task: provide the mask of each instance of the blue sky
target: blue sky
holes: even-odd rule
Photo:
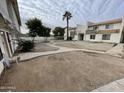
[[[18,0],[20,12],[22,23],[22,32],[24,33],[28,32],[27,31],[25,27],[25,22],[30,18],[36,17],[42,20],[42,22],[46,25],[51,27],[60,26],[65,27],[67,22],[62,20],[62,16],[66,10],[70,11],[72,13],[73,17],[70,21],[70,26],[75,26],[78,24],[84,24],[88,21],[92,21],[96,22],[103,21],[109,19],[119,18],[123,16],[124,16],[124,0]]]

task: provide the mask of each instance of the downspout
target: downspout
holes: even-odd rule
[[[67,40],[69,40],[69,20],[67,16]]]
[[[119,39],[120,39],[119,43],[123,42],[122,41],[123,36],[122,33],[123,35],[124,25],[124,15],[122,18],[122,23],[120,31]]]

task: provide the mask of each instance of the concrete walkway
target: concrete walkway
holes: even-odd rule
[[[12,60],[16,60],[18,56],[19,58],[20,56],[20,61],[25,61],[36,58],[42,56],[44,56],[54,54],[67,52],[76,51],[82,51],[95,53],[99,53],[104,54],[104,52],[97,51],[85,49],[77,49],[64,47],[58,46],[53,45],[55,44],[47,44],[52,47],[56,47],[60,49],[56,51],[39,52],[31,52],[25,53],[21,53],[16,56],[13,57]]]
[[[99,88],[92,91],[90,92],[124,92],[124,79],[120,79],[122,80],[118,80],[108,84],[104,86]]]
[[[106,52],[97,51],[93,50],[83,49],[67,48],[68,47],[57,46],[53,43],[51,44],[46,44],[52,47],[60,48],[56,51],[52,51],[42,52],[35,52],[21,53],[18,55],[13,57],[12,60],[16,60],[18,56],[19,58],[20,56],[20,61],[24,61],[28,60],[42,56],[44,56],[54,54],[67,52],[76,51],[81,51],[95,53],[106,54],[111,55],[117,57],[121,57],[121,56],[120,54],[119,56],[120,52],[122,52],[123,46],[124,44],[120,44],[117,46]],[[119,53],[117,53],[118,51]]]

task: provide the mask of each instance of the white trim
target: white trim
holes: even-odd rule
[[[4,64],[3,66],[4,57],[0,62],[0,75],[1,75],[4,69]]]
[[[9,31],[2,29],[0,29],[0,32],[6,32],[11,33]]]

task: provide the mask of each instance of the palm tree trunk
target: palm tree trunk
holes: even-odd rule
[[[67,40],[69,40],[69,19],[67,17]]]

